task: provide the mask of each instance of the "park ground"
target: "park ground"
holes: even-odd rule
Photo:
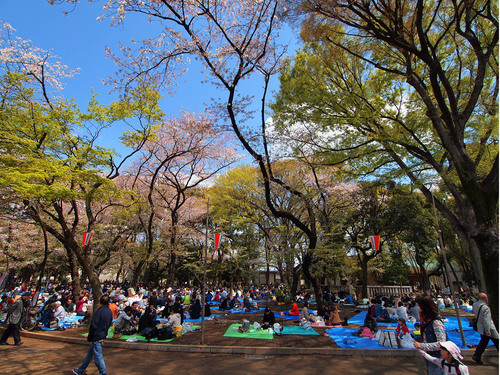
[[[204,345],[216,348],[244,348],[240,354],[208,353],[200,353],[168,351],[168,345],[189,348],[200,348],[201,332],[190,332],[168,344],[149,344],[143,347],[148,350],[136,350],[142,346],[138,343],[128,343],[121,340],[107,340],[104,345],[104,355],[109,374],[149,374],[214,374],[218,375],[233,374],[334,374],[425,374],[423,360],[416,351],[400,350],[350,350],[348,354],[337,346],[331,338],[324,336],[305,336],[289,335],[277,337],[273,340],[243,339],[224,337],[224,332],[231,323],[240,322],[244,317],[252,322],[262,318],[259,314],[233,314],[205,322]],[[64,331],[43,332],[44,340],[35,333],[22,334],[23,345],[19,347],[10,346],[1,346],[0,374],[71,374],[71,370],[79,365],[85,356],[88,344],[82,335],[89,329],[85,326]],[[498,352],[493,348],[489,348],[483,357],[484,366],[477,366],[471,359],[473,350],[464,351],[465,362],[473,375],[499,375]],[[355,315],[359,310],[344,307],[341,312],[341,317],[349,317]],[[289,354],[274,355],[272,349],[286,348]],[[99,374],[92,362],[87,371],[88,375]],[[296,322],[277,318],[277,321],[285,325],[297,324]],[[263,348],[269,350],[268,355],[250,349]],[[322,335],[325,329],[316,329]],[[71,340],[71,342],[63,342],[59,340]],[[462,315],[469,316],[464,311]]]

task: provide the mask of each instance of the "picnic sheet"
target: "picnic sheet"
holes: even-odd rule
[[[276,318],[278,318],[290,320],[298,320],[301,318],[297,315],[287,315],[286,312],[283,316],[279,315],[282,313],[280,312],[275,312],[274,314]]]
[[[454,316],[446,316],[445,319],[444,324],[447,331],[451,331],[459,329],[458,319]],[[361,312],[356,315],[349,319],[348,318],[348,323],[352,324],[363,325],[367,312]],[[469,330],[473,330],[469,322],[466,317],[461,317],[462,327],[464,331]],[[398,322],[391,323],[377,322],[378,327],[396,327]],[[409,328],[413,328],[413,323],[407,323]]]
[[[275,317],[284,319],[293,320],[300,320],[300,315],[286,315],[288,314],[290,310],[286,311],[283,311],[284,315],[282,317],[281,314],[283,312],[276,312],[274,313]],[[317,315],[317,310],[314,310],[308,309],[309,314],[316,315]]]
[[[266,330],[254,330],[251,325],[249,332],[242,333],[238,332],[238,328],[243,325],[237,323],[235,324],[231,324],[224,334],[224,337],[242,338],[263,339],[273,339],[274,337],[273,333],[270,333]]]
[[[73,324],[77,324],[79,326],[83,325],[78,323],[78,320],[84,318],[81,316],[66,316],[64,320],[60,320],[58,324],[58,326],[65,329],[70,328]],[[58,328],[54,328],[42,327],[41,329],[45,331],[53,331],[57,329]]]
[[[341,328],[332,328],[325,331],[335,342],[340,348],[368,349],[383,349],[386,347],[378,345],[378,340],[354,336],[353,337],[352,333],[357,332],[357,329]]]
[[[283,330],[282,329],[281,334],[286,335],[321,335],[313,329],[312,328],[307,330],[302,328],[301,326],[282,326]]]
[[[258,312],[263,311],[266,309],[264,308],[260,308],[257,310],[246,311],[238,309],[225,310],[233,313],[244,313],[249,314]]]
[[[340,348],[370,349],[383,349],[386,347],[378,345],[378,340],[353,336],[352,333],[357,331],[357,329],[341,328],[333,328],[325,331],[335,342]],[[480,334],[472,330],[468,330],[464,332],[466,343],[470,345],[478,345],[480,338]],[[469,348],[463,345],[460,332],[448,331],[448,340],[454,342],[460,349],[467,349]],[[490,340],[488,346],[492,346],[494,345]]]
[[[322,325],[318,322],[314,323],[310,323],[310,326],[314,328],[334,328],[334,326],[330,326]],[[324,325],[324,322],[323,323]]]

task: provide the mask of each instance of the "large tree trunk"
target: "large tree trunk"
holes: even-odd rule
[[[492,228],[488,228],[473,237],[474,243],[478,247],[481,257],[485,286],[485,291],[489,297],[489,303],[491,310],[493,320],[498,328],[499,322],[499,301],[498,297],[499,279],[499,254],[498,231],[494,232],[499,228],[495,228],[492,224]]]
[[[40,220],[39,222],[41,225],[44,241],[44,257],[40,266],[39,275],[38,281],[37,284],[35,291],[38,292],[42,289],[41,288],[43,276],[45,272],[46,265],[49,253],[48,242],[48,237],[47,232],[44,225],[42,221]]]
[[[74,301],[78,301],[82,290],[78,264],[77,260],[72,250],[66,247],[71,276],[73,288],[72,292]]]
[[[324,310],[323,294],[317,277],[312,271],[313,260],[309,251],[303,256],[302,268],[305,278],[310,282],[313,287],[315,298],[317,304],[318,314],[323,314]],[[308,250],[311,251],[311,249]]]

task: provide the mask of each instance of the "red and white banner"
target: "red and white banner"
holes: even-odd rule
[[[82,240],[83,250],[88,245],[91,239],[93,234],[92,233],[84,232],[83,235],[83,242]]]
[[[378,235],[374,235],[369,237],[372,248],[377,252],[379,251],[380,247],[380,236]]]
[[[214,247],[216,250],[219,246],[221,234],[217,233],[216,232],[214,240],[215,239]]]

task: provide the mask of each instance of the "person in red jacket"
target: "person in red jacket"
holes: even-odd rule
[[[404,318],[400,318],[398,322],[398,326],[396,328],[396,332],[399,337],[401,337],[409,333],[409,330],[406,324],[406,322]]]
[[[294,302],[292,306],[292,308],[289,313],[289,315],[295,316],[299,316],[300,314],[298,306],[296,302]]]

